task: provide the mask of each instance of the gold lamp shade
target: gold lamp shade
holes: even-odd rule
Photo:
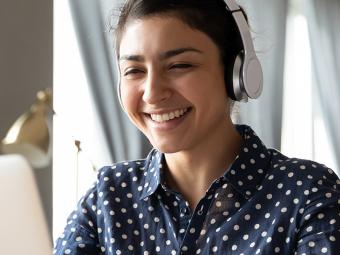
[[[15,153],[20,154],[26,157],[33,167],[38,168],[44,167],[48,165],[51,157],[50,146],[50,129],[47,117],[48,110],[52,108],[52,96],[50,88],[37,93],[37,101],[31,106],[30,110],[21,115],[15,122],[9,130],[6,136],[2,141],[1,148],[3,153],[10,154]]]

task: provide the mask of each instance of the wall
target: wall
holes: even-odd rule
[[[53,5],[53,0],[1,0],[0,5],[0,140],[4,137],[8,129],[20,114],[27,110],[35,99],[38,90],[48,87],[52,87],[52,70],[53,64],[52,60],[53,44],[53,25],[52,21]],[[52,225],[52,168],[51,165],[44,169],[35,170],[35,174],[42,197],[43,203],[50,229]]]

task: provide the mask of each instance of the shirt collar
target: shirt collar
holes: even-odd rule
[[[144,199],[154,193],[161,182],[161,176],[162,168],[164,164],[165,160],[164,159],[164,154],[160,152],[155,149],[153,149],[149,154],[147,157],[145,167],[145,180],[142,193],[140,199]]]
[[[269,166],[271,154],[266,147],[252,129],[246,125],[235,125],[236,129],[242,137],[244,141],[243,145],[238,155],[225,173],[222,178],[232,185],[240,193],[248,200],[253,195],[260,185],[267,172]],[[142,193],[140,199],[144,199],[153,194],[161,183],[163,183],[162,176],[163,166],[165,161],[164,154],[154,149],[149,154],[146,160],[145,171],[145,180]]]

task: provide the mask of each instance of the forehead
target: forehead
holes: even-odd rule
[[[206,48],[216,47],[212,40],[204,33],[198,30],[192,28],[176,17],[160,16],[154,16],[150,17],[128,21],[120,43],[119,54],[121,56],[125,54],[144,54],[148,53],[153,54],[153,53],[167,51],[176,48],[196,48],[202,51]]]

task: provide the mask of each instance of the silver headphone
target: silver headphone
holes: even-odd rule
[[[234,63],[232,77],[232,90],[235,95],[229,95],[233,100],[247,102],[249,98],[255,99],[260,96],[263,88],[263,75],[261,65],[255,53],[253,43],[247,22],[238,4],[233,0],[225,0],[227,7],[228,11],[230,11],[236,23],[241,36],[242,41],[243,45],[243,49],[237,56]]]

